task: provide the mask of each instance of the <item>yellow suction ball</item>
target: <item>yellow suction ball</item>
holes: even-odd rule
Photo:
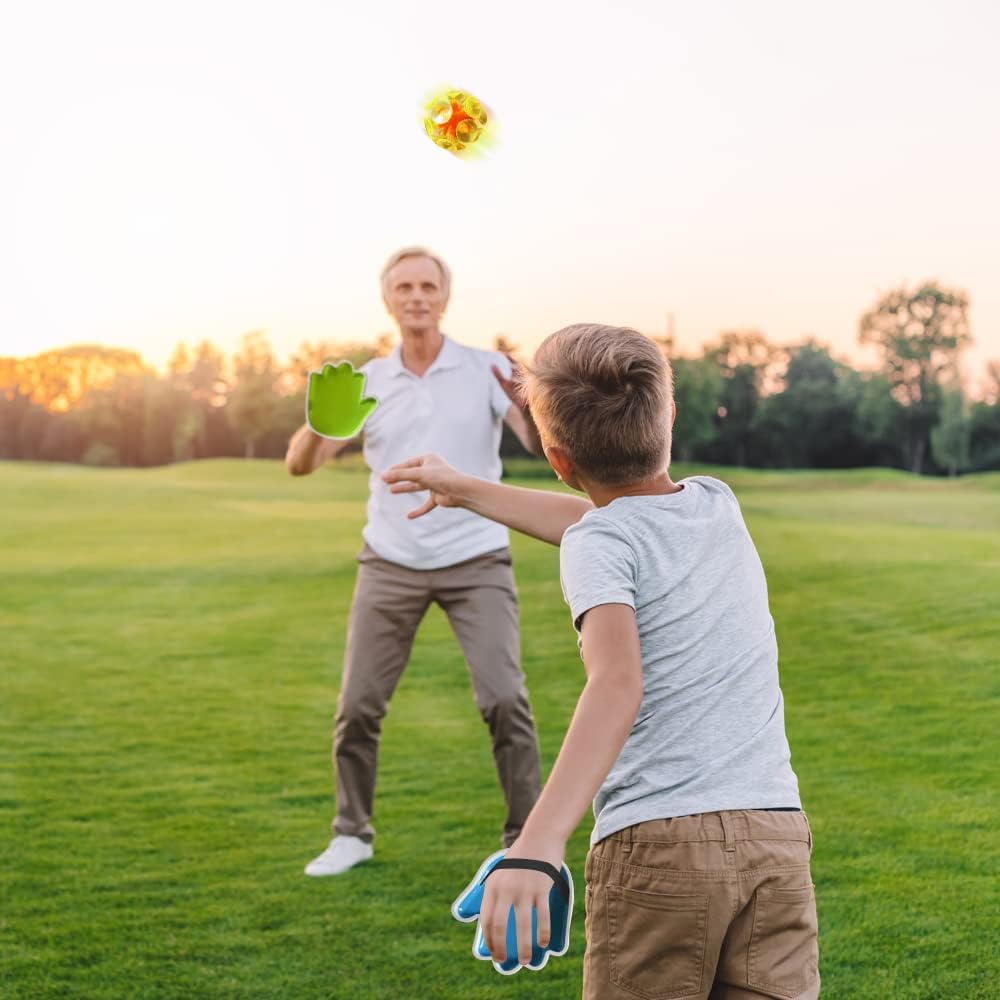
[[[457,155],[469,153],[487,137],[490,116],[482,102],[466,91],[452,88],[443,88],[428,99],[423,109],[423,125],[426,135],[439,147]]]

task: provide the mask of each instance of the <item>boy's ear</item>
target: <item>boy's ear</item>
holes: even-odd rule
[[[673,427],[675,422],[676,416],[676,405],[673,399],[671,402],[671,428]]]
[[[553,445],[544,448],[545,455],[551,466],[561,481],[566,482],[572,479],[574,471],[573,463],[569,456],[561,447]]]

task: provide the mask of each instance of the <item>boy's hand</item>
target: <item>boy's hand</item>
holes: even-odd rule
[[[426,502],[406,515],[410,519],[414,519],[427,513],[437,506],[448,507],[461,506],[463,501],[463,486],[468,478],[453,468],[439,455],[430,454],[405,460],[393,466],[382,474],[383,481],[391,484],[390,491],[397,494],[429,490],[431,494]]]
[[[513,869],[493,872],[486,881],[480,915],[480,923],[486,944],[495,961],[502,963],[507,961],[507,926],[511,907],[514,907],[519,961],[524,966],[532,960],[532,909],[536,909],[537,919],[536,937],[538,945],[544,948],[550,944],[551,926],[549,895],[553,883],[549,876],[540,872]],[[527,858],[547,862],[558,870],[562,864],[565,844],[526,841],[522,836],[505,852],[507,859]]]

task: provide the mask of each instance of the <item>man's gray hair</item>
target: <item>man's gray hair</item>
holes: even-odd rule
[[[413,257],[426,257],[436,263],[441,274],[442,284],[442,293],[444,304],[447,304],[450,296],[451,278],[451,272],[443,260],[426,248],[419,246],[410,246],[395,252],[387,261],[381,273],[381,285],[384,300],[388,300],[389,288],[389,275],[392,269],[402,260]]]

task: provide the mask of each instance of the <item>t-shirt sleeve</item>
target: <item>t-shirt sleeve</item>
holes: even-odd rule
[[[686,488],[696,487],[710,495],[721,495],[733,507],[738,511],[742,510],[739,501],[731,487],[722,480],[709,476],[700,475],[686,478],[683,482],[687,484]]]
[[[567,530],[563,537],[560,550],[560,573],[564,597],[571,610],[574,627],[579,629],[580,619],[588,610],[603,604],[623,604],[635,609],[637,582],[637,560],[635,551],[619,528],[605,519],[591,515]]]
[[[505,378],[511,378],[512,367],[508,358],[500,352],[490,352],[487,368],[487,376],[489,380],[491,407],[493,415],[501,420],[505,417],[512,404],[493,372],[492,365],[496,365]]]
[[[731,487],[723,481],[712,477],[704,477],[706,481],[710,483],[738,507],[739,507],[739,501]]]

